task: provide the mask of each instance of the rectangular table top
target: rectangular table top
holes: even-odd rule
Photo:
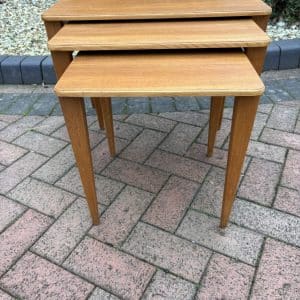
[[[60,0],[50,8],[43,14],[43,20],[48,21],[103,20],[149,19],[191,18],[224,17],[267,15],[271,15],[271,8],[261,0],[241,0],[237,1],[231,0],[186,0],[182,1],[176,0],[136,0]]]

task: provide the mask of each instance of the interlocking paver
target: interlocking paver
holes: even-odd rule
[[[135,138],[142,130],[142,128],[138,126],[130,124],[117,121],[115,121],[114,124],[114,132],[116,137],[125,138],[123,139],[131,140]]]
[[[296,151],[290,150],[289,151],[284,169],[282,178],[281,182],[284,186],[296,189],[300,192],[300,151]]]
[[[15,202],[5,197],[0,195],[0,232],[8,225],[17,218],[20,214],[24,212],[26,208],[18,203]]]
[[[294,133],[296,133],[300,134],[300,119],[299,119],[296,124],[294,131]]]
[[[179,122],[185,123],[196,126],[200,127],[204,127],[207,123],[209,119],[208,115],[206,114],[201,113],[197,112],[190,112],[186,111],[188,112],[175,112],[171,113],[167,112],[168,113],[161,113],[160,116]]]
[[[197,111],[199,110],[199,106],[196,97],[175,97],[175,104],[176,110],[180,112]]]
[[[174,176],[172,176],[168,181],[164,187],[160,192],[155,200],[151,204],[143,218],[143,220],[149,223],[157,226],[171,232],[175,231],[181,219],[199,187],[199,185],[193,182]]]
[[[134,255],[149,262],[159,266],[196,283],[199,281],[202,274],[211,254],[211,251],[175,236],[152,226],[139,222],[122,248]]]
[[[300,288],[300,249],[285,244],[274,240],[268,239],[266,242],[265,248],[261,259],[253,289],[253,291],[251,299],[298,299]]]
[[[58,217],[61,213],[69,204],[75,200],[76,196],[70,193],[57,188],[53,186],[37,180],[31,178],[27,178],[9,193],[9,196],[14,199],[25,205],[35,209],[47,215],[51,216]]]
[[[155,193],[159,191],[164,184],[168,178],[167,173],[153,168],[148,166],[141,165],[137,163],[117,158],[101,173],[105,176],[108,176],[115,179],[134,186],[145,190],[151,192]]]
[[[92,300],[120,300],[120,298],[115,296],[110,293],[106,292],[106,291],[99,288],[96,288],[93,292],[91,296],[87,299]]]
[[[0,141],[0,163],[7,166],[11,164],[26,153],[28,151],[20,147],[10,144],[6,142]]]
[[[33,172],[47,160],[45,157],[35,153],[28,153],[14,163],[12,164],[0,173],[0,193],[6,193],[14,187]]]
[[[62,116],[53,116],[47,118],[36,126],[33,129],[44,134],[48,135],[52,133],[65,124],[64,119]]]
[[[139,299],[151,278],[154,272],[155,268],[148,264],[118,250],[93,239],[89,238],[85,238],[66,260],[63,265],[74,272],[88,279],[98,285],[114,293],[127,299]]]
[[[100,203],[107,205],[109,205],[111,202],[120,191],[123,188],[124,184],[105,177],[99,175],[95,175],[95,183],[98,201]],[[85,197],[85,196],[81,182],[78,169],[74,167],[63,177],[54,185],[61,187],[69,191],[79,195]]]
[[[30,131],[19,137],[14,141],[14,144],[24,147],[25,147],[32,151],[48,156],[52,156],[65,146],[66,146],[66,142],[57,139],[41,134],[37,132]]]
[[[0,120],[0,130],[1,130],[6,127],[8,126],[8,124]]]
[[[58,266],[32,253],[28,252],[17,263],[13,268],[0,279],[0,286],[1,286],[20,299],[85,299],[93,289],[93,285],[70,273]]]
[[[0,289],[0,299],[3,300],[12,300],[15,298],[11,297],[11,296]]]
[[[15,122],[21,118],[22,118],[22,115],[8,115],[0,114],[0,120],[8,124]]]
[[[202,128],[190,125],[179,123],[170,133],[168,136],[160,146],[160,149],[179,154],[183,155],[195,139],[200,132]]]
[[[220,220],[211,216],[191,210],[186,215],[177,231],[178,235],[196,242],[213,250],[220,252],[229,256],[240,260],[249,264],[255,265],[263,242],[263,236],[254,232],[232,224],[229,224],[225,231],[221,230],[219,227]]]
[[[95,238],[107,243],[114,245],[118,245],[124,241],[128,235],[148,206],[153,198],[153,194],[131,187],[127,186],[118,196],[116,200],[112,203],[102,216],[101,219],[101,224],[92,228],[89,233]]]
[[[171,274],[166,273],[160,270],[155,274],[155,275],[151,283],[145,292],[142,298],[144,300],[156,299],[177,300],[192,300],[196,290],[195,286],[191,283],[187,281],[177,277]]]
[[[296,215],[300,217],[300,204],[299,206],[300,200],[300,191],[290,189],[283,187],[279,187],[274,204],[274,207],[280,210]]]
[[[151,104],[152,112],[156,113],[161,112],[172,112],[176,110],[174,100],[174,98],[170,97],[153,97],[155,98],[151,98]]]
[[[144,129],[141,134],[136,137],[131,143],[120,155],[121,158],[123,158],[141,163],[145,161],[148,157],[161,142],[165,138],[166,134],[164,133],[148,129]]]
[[[259,140],[258,139],[262,131],[266,124],[268,117],[268,115],[260,113],[257,113],[256,116],[252,131],[251,135],[251,139],[255,140]]]
[[[0,251],[1,255],[0,266],[0,275],[2,275],[11,265],[17,259],[24,253],[47,228],[52,222],[52,219],[43,215],[32,210],[28,210],[13,224],[4,231],[0,236]]]
[[[250,291],[250,289],[255,268],[227,257],[219,254],[214,254],[209,264],[207,272],[204,278],[199,291],[197,295],[196,299],[247,299],[248,294]]]

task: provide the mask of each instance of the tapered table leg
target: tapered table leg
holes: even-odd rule
[[[84,100],[81,98],[59,98],[66,125],[70,138],[73,150],[75,156],[81,179],[83,187],[85,193],[89,208],[93,223],[95,225],[99,224],[99,218],[94,176],[89,138],[84,104]]]
[[[220,227],[224,228],[227,226],[233,203],[235,197],[244,160],[252,130],[260,97],[257,96],[253,97],[235,97],[232,122],[229,148],[224,191]]]
[[[91,98],[92,104],[96,112],[97,116],[100,129],[104,129],[103,113],[102,110],[101,101],[100,99],[102,98]]]

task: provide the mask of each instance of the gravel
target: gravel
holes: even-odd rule
[[[15,55],[42,55],[49,54],[47,47],[46,35],[43,23],[41,19],[41,13],[53,4],[57,0],[0,0],[0,54]],[[278,24],[268,26],[268,33],[273,40],[300,38],[300,24],[289,26],[281,20]]]

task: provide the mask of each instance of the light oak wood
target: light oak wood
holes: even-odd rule
[[[270,40],[264,31],[251,19],[239,19],[237,20],[211,20],[193,21],[187,20],[162,22],[148,22],[96,23],[66,24],[48,43],[49,49],[53,51],[94,50],[125,50],[148,49],[213,48],[266,47]]]
[[[60,30],[63,25],[63,23],[59,21],[55,21],[53,22],[49,21],[44,21],[44,23],[48,39],[49,40]]]
[[[95,184],[92,161],[86,117],[84,105],[84,100],[80,98],[73,99],[71,98],[59,98],[60,103],[63,113],[66,125],[70,138],[73,150],[75,156],[81,179],[81,180],[88,204],[93,223],[95,225],[99,224],[99,218]]]
[[[249,60],[255,69],[258,74],[260,75],[263,69],[265,58],[267,48],[265,47],[262,47],[258,48],[247,48],[246,50],[246,54]]]
[[[259,97],[237,97],[235,98],[231,130],[227,165],[222,209],[220,227],[224,228],[227,226],[230,214],[235,197],[243,164],[249,141],[259,101]]]
[[[215,17],[249,16],[264,15],[271,15],[271,8],[261,0],[241,0],[237,1],[227,0],[187,0],[183,1],[173,0],[142,0],[86,0],[60,0],[43,14],[43,19],[49,21],[58,21],[85,20],[89,21],[94,20],[115,20],[138,19],[149,19],[192,18]]]
[[[69,97],[101,97],[154,96],[204,96],[230,96],[234,95],[245,96],[261,95],[264,90],[264,85],[247,58],[241,51],[231,52],[214,52],[190,51],[188,52],[156,53],[119,53],[79,55],[73,61],[58,82],[55,88],[56,93],[60,96]]]
[[[100,98],[91,98],[92,105],[96,112],[97,116],[100,129],[104,129],[103,113],[102,110],[101,102]]]

